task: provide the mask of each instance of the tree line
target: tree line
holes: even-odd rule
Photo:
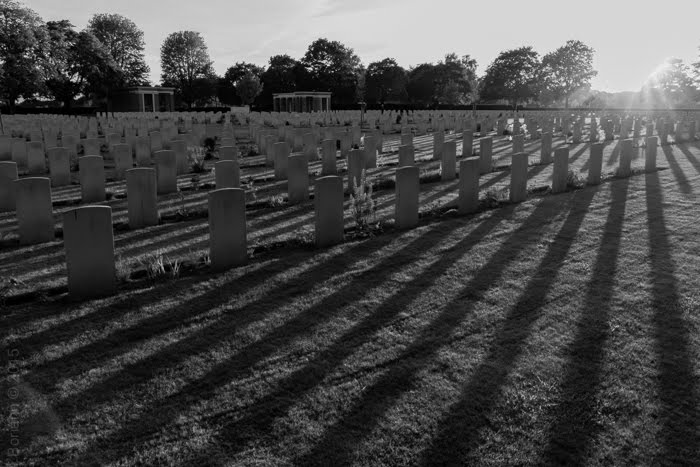
[[[255,105],[261,108],[271,108],[273,93],[301,91],[331,91],[335,108],[351,107],[361,102],[380,108],[386,105],[430,108],[480,103],[554,105],[567,107],[571,104],[598,106],[604,105],[604,94],[591,89],[590,80],[598,74],[593,65],[594,49],[579,40],[570,40],[557,49],[542,56],[530,46],[502,51],[488,66],[482,76],[477,76],[477,62],[468,55],[449,53],[435,63],[423,63],[406,69],[389,57],[364,65],[353,49],[337,41],[320,38],[311,43],[303,56],[275,55],[263,66],[245,62],[234,63],[221,77],[216,73],[203,37],[196,31],[178,31],[167,36],[161,47],[161,85],[175,87],[176,102],[182,107],[217,105]],[[133,21],[119,14],[95,14],[81,32],[68,20],[44,22],[34,11],[15,0],[0,0],[0,98],[12,111],[18,102],[44,99],[67,108],[87,102],[102,105],[115,90],[125,87],[151,84],[144,52],[144,34]],[[700,63],[686,64],[677,59],[671,59],[649,78],[640,92],[640,102],[678,105],[696,102],[700,97]]]

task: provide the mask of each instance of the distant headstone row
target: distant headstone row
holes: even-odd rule
[[[432,160],[439,161],[441,181],[451,181],[459,177],[457,210],[464,215],[476,211],[479,205],[479,176],[493,171],[493,132],[512,135],[512,161],[510,167],[510,200],[517,203],[527,198],[528,155],[525,151],[525,138],[541,140],[540,164],[553,164],[552,193],[566,191],[570,156],[567,148],[552,149],[553,131],[575,142],[583,142],[586,119],[590,146],[588,184],[600,184],[604,141],[620,132],[619,176],[630,176],[635,139],[645,138],[646,170],[655,169],[657,146],[673,134],[675,142],[695,139],[697,133],[695,115],[656,114],[652,115],[563,115],[545,112],[511,120],[503,114],[454,112],[414,112],[395,124],[396,114],[341,112],[324,115],[250,114],[242,130],[220,115],[183,116],[178,114],[162,115],[160,122],[140,115],[102,116],[96,119],[22,118],[9,120],[0,139],[0,211],[15,211],[20,244],[31,244],[51,241],[55,238],[51,188],[70,184],[73,161],[77,163],[82,202],[97,203],[106,201],[105,174],[106,160],[113,164],[115,179],[125,179],[129,226],[134,229],[156,225],[159,221],[158,195],[177,192],[177,176],[188,171],[188,147],[201,145],[208,136],[218,138],[220,159],[215,165],[215,189],[208,193],[211,266],[217,271],[244,264],[247,258],[245,192],[241,187],[237,136],[249,135],[277,180],[286,180],[289,204],[308,201],[312,184],[314,188],[316,244],[326,247],[341,242],[344,234],[344,195],[360,183],[363,172],[377,167],[377,154],[384,151],[384,134],[399,130],[398,165],[395,174],[395,226],[408,229],[418,224],[420,175],[415,156],[414,137],[432,133]],[[111,207],[105,206],[82,206],[62,214],[70,296],[83,297],[113,293],[116,288]],[[445,130],[461,134],[462,154],[458,165],[456,140],[445,141]],[[308,163],[320,160],[320,176],[312,183]],[[347,174],[344,180],[338,173],[337,154],[346,161]],[[480,134],[478,157],[474,157],[474,135]]]

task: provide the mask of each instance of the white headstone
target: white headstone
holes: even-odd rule
[[[86,203],[101,202],[106,200],[104,161],[101,156],[94,155],[84,156],[79,158],[79,175],[81,190],[82,202]]]
[[[228,268],[245,264],[247,260],[246,226],[245,207],[245,191],[238,188],[224,188],[210,191],[208,195],[208,201],[210,237],[210,255],[211,265],[214,270],[224,270]]]
[[[116,293],[117,288],[111,208],[107,206],[87,206],[66,211],[63,216],[64,243],[66,255],[69,297],[76,299],[82,299],[108,295]]]
[[[471,213],[477,210],[479,202],[478,198],[479,192],[479,158],[468,158],[460,161],[459,184],[458,210],[460,214],[466,214]]]
[[[215,180],[216,189],[223,188],[240,188],[240,168],[237,160],[220,160],[214,164]]]
[[[293,204],[300,203],[309,199],[309,184],[308,163],[305,154],[291,155],[288,160],[288,203]]]
[[[54,240],[54,222],[52,205],[50,179],[43,177],[28,177],[14,181],[17,220],[19,240],[21,244],[33,244],[46,242]]]
[[[15,198],[15,192],[14,183],[18,178],[17,163],[10,161],[0,161],[0,212],[14,211],[16,203]]]
[[[152,168],[133,168],[126,171],[127,206],[128,208],[129,228],[134,229],[150,226],[157,225],[159,220],[157,200],[157,191],[156,170]]]
[[[339,243],[343,241],[344,231],[343,188],[343,183],[341,178],[337,176],[324,176],[316,179],[315,186],[314,200],[315,208],[315,228],[316,244],[320,247],[330,246]]]
[[[414,227],[418,223],[419,215],[419,168],[415,166],[400,167],[396,171],[396,193],[395,216],[395,224],[397,228],[401,229]]]
[[[68,185],[71,183],[70,164],[70,157],[68,149],[61,147],[48,148],[48,155],[50,171],[51,184],[55,187]]]
[[[177,171],[175,155],[174,151],[170,150],[163,150],[155,152],[154,157],[156,169],[157,181],[157,190],[158,194],[165,194],[177,192]]]

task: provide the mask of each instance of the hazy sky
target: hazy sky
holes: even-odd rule
[[[145,33],[146,57],[154,84],[160,82],[160,46],[169,33],[182,30],[198,31],[203,35],[216,70],[220,75],[238,60],[266,65],[270,56],[282,53],[300,59],[312,41],[320,37],[339,41],[352,48],[365,64],[391,56],[404,68],[426,62],[438,62],[446,53],[469,54],[478,61],[480,75],[500,51],[527,45],[532,46],[542,55],[557,48],[570,39],[578,39],[596,49],[594,64],[599,73],[592,83],[594,88],[606,91],[638,90],[651,72],[668,57],[677,57],[689,62],[699,61],[700,31],[700,0],[633,1],[623,0],[583,0],[576,2],[562,0],[500,1],[439,0],[168,0],[24,0],[25,4],[36,11],[45,20],[68,19],[81,30],[94,13],[119,13],[133,20]]]

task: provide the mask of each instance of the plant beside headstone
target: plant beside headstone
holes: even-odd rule
[[[208,138],[205,138],[203,146],[204,146],[205,155],[205,159],[209,159],[213,158],[215,152],[216,146],[216,139],[211,137],[206,137]]]
[[[205,161],[207,156],[201,148],[194,147],[190,147],[188,150],[188,157],[190,165],[191,171],[194,173],[203,173],[207,172]]]
[[[375,204],[372,197],[373,191],[372,181],[367,178],[366,170],[362,170],[361,174],[361,178],[358,184],[356,179],[353,178],[353,190],[350,196],[350,207],[352,215],[358,230],[363,231],[370,230],[370,218],[373,223],[376,219]]]
[[[569,170],[567,174],[567,179],[566,181],[567,189],[571,190],[572,189],[577,189],[582,188],[586,186],[586,179],[579,174],[577,170]]]

